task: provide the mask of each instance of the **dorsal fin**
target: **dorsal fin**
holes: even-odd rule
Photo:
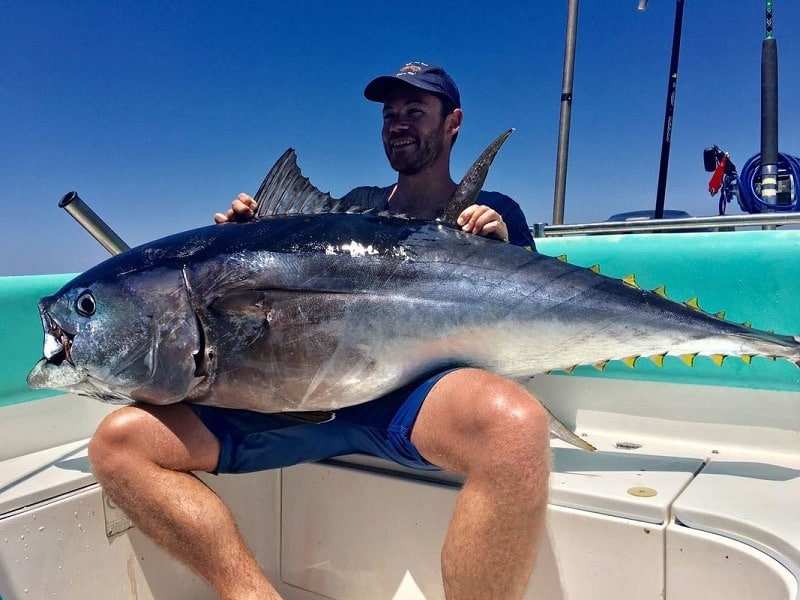
[[[257,203],[256,218],[263,218],[276,215],[295,214],[311,214],[341,210],[341,203],[328,194],[317,189],[307,178],[303,176],[297,164],[297,158],[294,149],[288,148],[271,169],[262,183],[254,198]]]
[[[498,151],[508,137],[513,133],[514,129],[512,128],[497,137],[484,151],[466,173],[448,202],[441,217],[444,221],[455,224],[458,217],[467,207],[475,204],[479,193],[488,174],[489,169]]]

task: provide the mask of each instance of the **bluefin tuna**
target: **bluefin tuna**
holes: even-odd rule
[[[453,221],[462,208],[475,200],[502,135],[468,172],[441,220],[427,221],[350,209],[317,189],[300,173],[293,150],[287,151],[270,172],[256,195],[258,218],[250,222],[214,225],[173,235],[136,247],[93,267],[38,304],[44,331],[44,356],[27,376],[30,387],[58,389],[107,401],[167,404],[182,401],[266,412],[325,413],[375,399],[433,371],[452,366],[480,367],[510,378],[526,379],[536,374],[633,357],[709,355],[718,362],[729,356],[765,356],[800,361],[800,345],[795,337],[764,332],[731,323],[623,282],[539,253],[460,231]]]

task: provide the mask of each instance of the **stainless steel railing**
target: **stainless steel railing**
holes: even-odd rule
[[[531,228],[534,236],[538,238],[544,237],[567,236],[608,233],[633,233],[669,231],[732,230],[738,227],[761,227],[767,229],[772,229],[779,226],[800,225],[800,213],[770,213],[766,214],[754,214],[664,219],[648,219],[620,222],[606,222],[553,225],[538,222]]]

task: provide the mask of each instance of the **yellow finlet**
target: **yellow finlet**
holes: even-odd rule
[[[596,264],[590,267],[589,266],[589,270],[597,274],[599,274],[601,273],[599,264]]]
[[[724,361],[727,357],[727,355],[721,354],[711,354],[710,356],[709,354],[709,359],[716,365],[720,367],[722,366]]]
[[[640,356],[630,356],[620,359],[625,365],[633,369],[635,366],[636,362],[639,357]]]
[[[567,259],[567,255],[565,254],[563,254],[556,257],[557,259],[558,260],[562,262],[568,262]]]
[[[574,372],[577,366],[577,365],[563,369],[568,374],[572,375]]]
[[[716,313],[714,313],[714,316],[720,319],[725,319],[725,311],[720,311]]]
[[[592,366],[593,366],[599,371],[603,372],[608,364],[609,360],[604,360],[595,363],[594,362]]]
[[[633,274],[629,274],[629,275],[623,278],[622,277],[622,282],[628,285],[637,289],[641,289],[640,287],[635,280],[635,275]]]
[[[745,354],[739,355],[740,359],[747,364],[751,364],[753,356],[754,355]]]
[[[752,328],[752,322],[748,321],[746,323],[745,321],[742,325],[747,328]]]
[[[699,301],[697,297],[693,297],[688,300],[684,303],[684,305],[695,310],[702,311],[701,307],[699,305]]]
[[[656,288],[652,290],[653,293],[664,298],[668,298],[665,285],[661,285]]]
[[[692,353],[694,354],[684,354],[679,356],[679,357],[687,366],[692,367],[694,363],[694,361],[697,355],[697,353]]]
[[[666,356],[666,353],[664,353],[655,355],[649,357],[652,362],[656,364],[656,366],[661,367],[665,366],[664,365],[664,360]]]

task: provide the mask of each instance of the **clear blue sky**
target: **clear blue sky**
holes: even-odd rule
[[[443,64],[460,84],[466,118],[452,161],[456,180],[489,141],[506,128],[517,128],[496,160],[485,187],[505,192],[519,201],[530,223],[551,221],[567,1],[499,3],[467,1],[414,3],[315,0],[215,2],[0,1],[0,200],[3,208],[0,275],[79,272],[108,256],[56,203],[63,194],[73,189],[131,245],[205,224],[240,191],[254,192],[268,169],[287,146],[296,148],[302,170],[318,187],[339,197],[358,184],[390,184],[394,179],[380,147],[380,107],[363,99],[362,88],[373,76],[389,73],[411,59]],[[646,12],[637,11],[637,0],[582,0],[580,6],[565,222],[597,221],[617,212],[654,207],[675,7],[673,0],[650,0]],[[739,167],[760,148],[760,50],[764,32],[764,3],[753,0],[690,0],[686,2],[666,207],[701,215],[716,214],[717,201],[709,196],[701,149],[715,143],[729,151]],[[779,47],[780,151],[800,156],[800,2],[775,0],[775,33]]]

